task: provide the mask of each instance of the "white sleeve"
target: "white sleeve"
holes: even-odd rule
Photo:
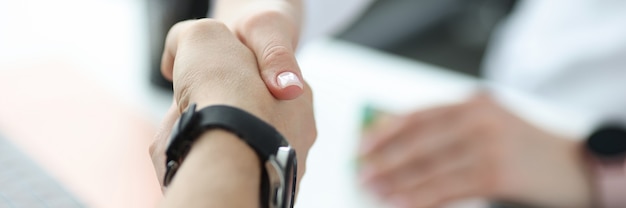
[[[495,35],[485,61],[484,70],[488,79],[493,82],[532,93],[546,99],[560,104],[593,110],[606,117],[626,116],[626,1],[602,0],[523,0],[518,6],[512,15]]]

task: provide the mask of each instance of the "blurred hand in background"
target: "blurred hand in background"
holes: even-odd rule
[[[480,94],[462,104],[443,107],[413,113],[385,123],[386,128],[374,128],[373,132],[368,132],[361,149],[361,156],[364,162],[360,175],[363,183],[382,198],[399,207],[439,207],[451,201],[472,197],[483,197],[506,200],[545,207],[591,207],[590,188],[583,161],[580,144],[548,133],[531,125],[507,111],[485,94]]]

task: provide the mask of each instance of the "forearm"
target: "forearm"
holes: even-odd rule
[[[160,207],[206,207],[233,208],[258,207],[259,199],[260,175],[260,163],[258,157],[251,148],[234,134],[221,130],[212,130],[205,133],[196,141],[166,192],[166,196]]]

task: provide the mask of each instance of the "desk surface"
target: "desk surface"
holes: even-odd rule
[[[302,182],[297,207],[301,208],[314,207],[362,207],[366,208],[383,207],[373,198],[359,188],[355,171],[355,152],[359,141],[360,123],[362,108],[367,104],[373,104],[386,109],[399,112],[429,107],[446,103],[457,102],[467,97],[477,84],[472,78],[442,70],[436,67],[406,60],[343,42],[329,39],[315,42],[304,47],[299,56],[299,61],[305,77],[314,90],[315,109],[319,135],[316,143],[310,153],[307,173]],[[473,204],[468,207],[481,207]]]
[[[310,154],[307,174],[302,183],[298,207],[383,207],[359,188],[356,178],[354,165],[355,153],[359,138],[361,111],[366,104],[372,104],[396,112],[405,112],[458,102],[464,100],[478,88],[488,90],[499,102],[521,117],[547,130],[572,137],[579,137],[588,131],[593,119],[573,109],[558,108],[542,102],[529,95],[501,86],[482,82],[474,78],[455,73],[438,67],[405,59],[340,41],[329,39],[314,42],[304,47],[298,57],[305,77],[314,90],[315,106],[319,135],[318,139]],[[450,207],[484,207],[485,203],[478,200],[471,200]],[[562,115],[576,115],[577,119],[570,119]]]

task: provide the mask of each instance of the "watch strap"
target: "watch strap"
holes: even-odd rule
[[[193,138],[197,137],[208,129],[218,128],[226,130],[235,134],[253,148],[261,161],[260,202],[262,208],[266,208],[270,203],[270,197],[271,187],[268,173],[264,165],[271,155],[275,155],[278,150],[281,146],[288,146],[287,142],[275,128],[257,117],[245,111],[234,107],[222,105],[215,105],[201,109],[195,113],[199,128],[193,130]]]
[[[276,191],[272,182],[268,170],[277,160],[271,156],[278,156],[280,148],[290,146],[284,138],[276,129],[269,124],[253,115],[243,110],[231,106],[219,105],[210,106],[196,111],[196,104],[190,104],[187,110],[183,112],[176,124],[174,125],[166,153],[166,170],[163,181],[165,187],[170,183],[194,142],[200,135],[210,129],[222,129],[231,132],[248,144],[256,153],[260,160],[261,171],[260,204],[262,208],[267,208],[271,206],[277,205],[279,198],[271,198],[272,194]],[[295,189],[295,184],[294,184],[291,196],[292,202]]]
[[[621,123],[607,123],[599,128],[590,135],[585,144],[590,164],[594,194],[594,200],[596,207],[607,208],[621,208],[626,207],[626,181],[626,131]]]
[[[193,130],[195,131],[195,138],[208,129],[217,128],[226,130],[235,134],[253,148],[263,163],[268,160],[270,156],[276,153],[279,147],[288,145],[280,133],[273,127],[267,123],[253,115],[247,112],[234,107],[222,105],[216,105],[203,108],[197,112],[199,124],[197,126],[201,128]]]
[[[626,161],[623,160],[619,161],[603,161],[593,157],[592,162],[593,175],[596,194],[596,203],[599,207],[606,208],[621,208],[626,207],[626,198],[624,194],[626,191]]]

